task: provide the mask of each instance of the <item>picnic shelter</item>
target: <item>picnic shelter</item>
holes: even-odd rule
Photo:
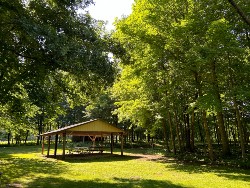
[[[51,141],[51,137],[55,135],[55,145],[54,156],[55,158],[57,154],[58,138],[59,135],[62,136],[62,148],[63,150],[62,155],[63,159],[65,158],[66,142],[66,136],[89,136],[92,140],[93,141],[97,138],[103,138],[109,136],[110,136],[111,143],[110,144],[110,148],[111,154],[113,153],[114,141],[114,135],[119,135],[121,143],[121,155],[123,155],[123,137],[125,133],[123,130],[116,127],[100,119],[94,119],[96,120],[92,120],[72,125],[68,126],[55,130],[43,133],[41,136],[42,136],[42,155],[44,152],[44,147],[45,139],[47,136],[48,144],[47,156],[49,156]]]

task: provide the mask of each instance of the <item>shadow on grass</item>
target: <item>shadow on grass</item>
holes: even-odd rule
[[[70,163],[80,163],[78,162],[84,163],[101,162],[110,162],[123,161],[127,161],[142,158],[138,156],[134,156],[124,155],[123,156],[116,154],[102,154],[96,153],[94,154],[80,154],[66,155],[65,159],[62,159],[62,156],[60,155],[57,156],[56,159],[64,161]],[[53,158],[55,156],[50,156],[50,158]]]
[[[79,181],[75,181],[66,179],[58,178],[42,178],[36,179],[28,184],[27,187],[34,188],[34,187],[47,188],[59,188],[57,187],[64,188],[77,188],[81,187],[92,188],[99,188],[97,187],[106,188],[111,188],[109,187],[116,188],[132,188],[136,187],[151,188],[188,188],[183,186],[174,184],[168,181],[147,180],[140,179],[134,178],[127,179],[119,178],[113,178],[114,182],[110,183],[108,182],[104,182],[99,179],[89,180]]]
[[[213,173],[220,177],[224,177],[228,179],[235,180],[237,180],[249,182],[250,180],[250,171],[245,169],[238,168],[232,167],[223,166],[212,164],[196,163],[188,162],[190,163],[185,163],[175,160],[173,161],[166,158],[160,162],[164,163],[168,163],[169,164],[165,167],[169,169],[173,168],[172,169],[174,170],[186,172],[191,174],[194,173],[200,174],[203,173]]]
[[[190,174],[195,173],[197,174],[202,173],[213,173],[220,177],[224,177],[228,179],[244,181],[246,181],[246,182],[250,180],[250,171],[248,170],[232,167],[223,166],[214,164],[207,164],[209,163],[203,161],[199,162],[186,162],[180,161],[172,157],[162,157],[159,159],[150,159],[151,161],[160,162],[164,164],[167,164],[166,168],[186,172]],[[136,150],[136,152],[134,152],[134,148],[130,150],[126,150],[126,154],[123,156],[121,156],[117,154],[99,154],[79,155],[67,156],[65,160],[63,161],[71,163],[77,163],[82,162],[80,163],[102,162],[110,162],[123,161],[134,160],[138,159],[143,158],[143,154],[144,155],[150,155],[150,152],[141,150]],[[135,156],[131,154],[141,154],[142,156],[138,155]]]
[[[0,169],[3,174],[2,175],[2,183],[4,184],[11,183],[13,179],[18,178],[16,177],[21,178],[26,176],[30,176],[41,173],[44,174],[57,174],[62,173],[63,168],[63,164],[59,164],[55,161],[49,160],[31,159],[21,158],[10,158],[2,159],[0,157]]]
[[[217,175],[223,177],[224,177],[228,179],[237,180],[243,181],[250,182],[250,174],[248,171],[248,174],[242,174],[244,173],[237,174],[233,174],[221,173]]]
[[[142,154],[148,155],[148,152],[145,153],[138,150],[134,153],[132,149],[127,152],[125,156],[106,154],[99,154],[79,156],[75,156],[71,157],[67,156],[63,163],[51,158],[31,159],[33,158],[14,158],[12,154],[19,153],[31,153],[39,151],[40,147],[29,146],[29,147],[12,148],[4,150],[0,150],[0,171],[3,172],[2,179],[2,183],[5,184],[9,183],[14,179],[21,178],[26,176],[31,178],[31,182],[28,183],[27,187],[43,187],[50,188],[58,187],[62,188],[85,187],[115,187],[143,187],[147,188],[156,187],[167,187],[180,188],[184,186],[174,184],[169,181],[146,180],[139,177],[114,178],[112,183],[102,181],[99,179],[86,181],[71,180],[60,178],[51,178],[52,174],[54,176],[64,173],[68,166],[68,163],[82,163],[105,162],[127,161],[132,160],[140,159],[140,156],[133,156],[132,154]],[[158,159],[152,161],[164,163],[168,170],[179,171],[183,171],[191,174],[194,173],[207,173],[212,172],[218,176],[227,178],[228,179],[248,182],[250,178],[250,171],[245,170],[238,168],[231,168],[224,166],[219,166],[193,162],[187,163],[174,159],[174,158],[163,157],[158,160]],[[42,177],[37,178],[40,174],[51,175],[50,177]]]
[[[41,153],[41,146],[10,146],[8,147],[0,147],[0,157],[4,157],[3,154],[7,155],[8,153],[11,157],[11,154],[16,154],[14,153],[22,154],[39,153]]]
[[[134,148],[126,149],[125,152],[127,153],[136,154],[149,155],[153,155],[157,154],[164,155],[165,151],[163,149],[159,148],[153,148],[155,149],[151,148],[144,148],[140,147],[142,148]]]

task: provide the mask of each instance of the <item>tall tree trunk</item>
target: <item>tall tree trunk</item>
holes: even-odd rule
[[[169,153],[170,151],[168,143],[168,139],[169,141],[167,134],[167,130],[166,121],[163,117],[162,122],[163,132],[164,140],[166,148],[166,149]]]
[[[220,133],[221,140],[222,146],[222,155],[225,156],[229,155],[230,153],[229,143],[227,135],[225,129],[223,116],[222,112],[217,112],[217,117],[216,115],[218,122],[218,126]]]
[[[28,138],[29,132],[29,130],[26,131],[25,144],[26,144]]]
[[[199,96],[203,96],[202,95],[201,83],[199,75],[197,71],[193,71],[194,79],[195,79],[195,83],[197,90],[196,94],[195,95],[195,100],[197,100]],[[204,143],[204,138],[202,128],[200,125],[199,121],[199,117],[198,119],[198,123],[199,133],[201,141],[202,142]],[[202,113],[200,116],[203,117]]]
[[[212,84],[214,91],[215,96],[215,100],[218,102],[218,106],[216,108],[216,115],[218,126],[218,128],[220,132],[222,147],[222,155],[225,156],[230,154],[230,151],[228,137],[226,133],[223,116],[223,112],[222,103],[220,96],[219,88],[218,83],[216,72],[216,61],[212,61],[211,66]]]
[[[198,120],[198,124],[197,122],[199,131],[200,140],[204,145],[204,135],[203,134],[204,132],[201,125],[200,120],[199,118]],[[202,114],[199,114],[199,116],[202,116]]]
[[[40,118],[39,118],[37,123],[38,129],[37,143],[35,144],[39,145],[40,141],[40,133],[41,135],[40,129],[41,131],[40,124]]]
[[[131,142],[132,142],[136,141],[134,139],[134,126],[132,126],[131,129]]]
[[[216,135],[218,145],[220,145],[220,143],[221,139],[219,130],[216,120],[216,116],[213,116],[213,120],[215,125],[215,137]]]
[[[176,151],[175,140],[173,129],[173,124],[172,123],[170,111],[167,112],[168,116],[168,120],[170,131],[170,133],[172,144],[174,154],[176,155]]]
[[[243,11],[238,4],[236,4],[234,0],[228,0],[228,1],[234,8],[241,17],[244,22],[250,26],[250,18],[247,17],[246,13],[243,12]]]
[[[206,142],[207,140],[208,148],[209,156],[212,161],[215,159],[214,156],[213,148],[212,143],[212,141],[210,135],[208,124],[207,125],[206,111],[204,110],[202,114],[203,124],[205,132]]]
[[[191,147],[190,136],[190,127],[189,114],[187,113],[185,114],[184,115],[185,129],[185,134],[186,138],[185,136],[186,145],[186,149],[187,151],[191,151]],[[186,109],[185,110],[186,112]]]
[[[176,110],[174,113],[176,125],[176,131],[178,143],[180,151],[181,153],[183,149],[182,139],[181,141],[179,126],[179,123],[177,115],[177,114]]]
[[[198,108],[196,107],[194,108],[193,108],[191,116],[191,126],[190,128],[191,130],[190,141],[192,153],[195,149],[195,138],[194,140],[195,134],[195,110]],[[199,95],[198,91],[196,91],[194,96],[194,100],[197,101],[197,100],[199,96]],[[198,74],[196,71],[194,74],[196,85],[198,81]]]
[[[207,122],[206,114],[207,114],[206,110],[203,110],[202,113],[202,121],[205,132],[205,136],[208,147],[208,151],[210,160],[213,161],[215,160],[214,152],[213,150],[212,141],[210,135],[209,128]],[[196,86],[198,91],[198,96],[202,96],[202,92],[201,83],[199,77],[198,72],[195,71],[194,73]]]
[[[246,157],[246,152],[244,135],[243,131],[242,120],[239,110],[236,99],[236,97],[233,97],[233,101],[236,114],[237,122],[238,129],[240,141],[241,151],[242,153],[242,157],[245,161]]]
[[[147,142],[150,143],[150,141],[151,137],[149,133],[147,135]]]
[[[43,126],[43,118],[41,115],[38,120],[38,132],[37,141],[37,145],[39,145],[40,144],[42,140],[41,141],[41,136],[40,135],[42,134]]]
[[[237,136],[238,128],[237,121],[237,117],[234,122],[235,123],[234,130],[233,138],[234,140],[234,146],[236,147],[238,145]],[[236,116],[236,115],[235,114],[235,116]]]
[[[195,113],[193,108],[191,118],[190,134],[190,146],[191,152],[194,152],[195,149],[194,140],[195,124]]]
[[[138,143],[139,140],[139,132],[136,132],[136,139]]]
[[[248,125],[243,119],[242,124],[243,128],[243,132],[245,136],[245,143],[250,143],[249,138],[250,140],[250,136],[248,128],[247,127]],[[242,116],[244,120],[244,116],[242,114]]]
[[[233,137],[236,144],[236,133],[238,129],[239,141],[240,139],[240,145],[241,149],[242,157],[245,161],[246,157],[246,155],[245,140],[243,124],[243,115],[240,114],[239,106],[237,100],[236,96],[234,93],[233,100],[233,104],[235,111],[235,117],[236,115],[235,122],[236,127],[235,130],[235,135],[234,133]],[[232,75],[230,71],[230,86],[233,92],[235,89],[235,80],[233,74]],[[229,64],[231,64],[231,61],[230,56],[228,56]]]
[[[11,135],[10,131],[8,134],[8,145],[10,145]]]
[[[230,118],[228,115],[226,118],[226,122],[227,126],[226,124],[228,132],[229,145],[231,145],[230,138],[232,138],[232,135],[230,129],[231,131],[230,126]]]

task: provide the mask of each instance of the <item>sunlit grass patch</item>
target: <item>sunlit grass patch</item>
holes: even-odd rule
[[[48,188],[99,187],[129,187],[133,188],[138,187],[145,188],[158,187],[172,187],[176,188],[191,187],[209,187],[213,188],[230,187],[244,188],[249,187],[250,174],[249,171],[241,169],[230,169],[226,167],[192,164],[184,164],[172,159],[165,158],[161,155],[156,155],[149,151],[139,150],[135,153],[131,150],[125,150],[124,156],[120,156],[119,150],[115,151],[115,155],[108,154],[74,158],[66,157],[66,160],[60,160],[52,158],[47,158],[41,155],[41,148],[35,146],[23,147],[0,148],[0,171],[3,172],[2,179],[2,184],[17,182],[24,187],[29,187],[33,188],[42,187]]]

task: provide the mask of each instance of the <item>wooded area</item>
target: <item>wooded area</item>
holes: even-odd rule
[[[221,149],[221,155],[226,156],[230,155],[230,148],[233,144],[240,145],[242,158],[246,158],[246,147],[249,142],[249,56],[249,26],[230,2],[221,0],[215,1],[168,1],[160,0],[156,2],[148,0],[141,0],[136,2],[132,14],[116,23],[116,31],[113,36],[124,48],[126,53],[122,57],[122,71],[113,88],[114,96],[118,99],[116,103],[119,107],[116,111],[120,120],[128,120],[149,130],[153,133],[160,129],[163,134],[168,148],[169,142],[174,153],[178,151],[194,151],[198,143],[207,144],[210,160],[215,160],[214,143],[218,144]],[[237,6],[246,17],[250,4],[243,1],[237,1]]]
[[[131,14],[115,22],[116,29],[110,33],[106,31],[103,22],[94,20],[88,13],[78,12],[94,2],[90,0],[43,0],[39,1],[5,0],[0,0],[0,110],[0,139],[6,139],[10,145],[13,139],[17,142],[26,141],[29,135],[39,135],[44,132],[94,118],[101,118],[127,131],[126,142],[133,142],[147,139],[148,142],[164,141],[166,150],[175,154],[194,152],[201,146],[208,149],[204,152],[213,161],[219,156],[226,157],[232,155],[232,147],[236,148],[240,146],[240,157],[246,161],[249,153],[250,123],[250,31],[249,17],[250,4],[243,0],[218,0],[214,1],[206,0],[156,0],[135,0]],[[109,58],[109,53],[114,54],[113,58]],[[42,142],[37,136],[37,144]]]

